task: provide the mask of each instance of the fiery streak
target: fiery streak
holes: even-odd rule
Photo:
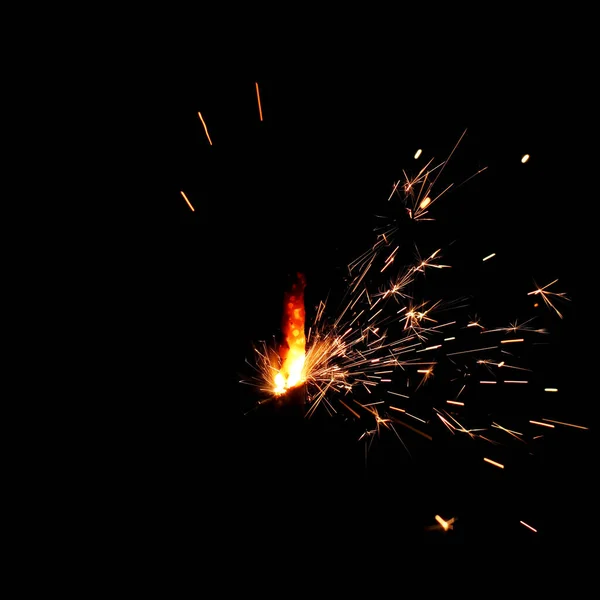
[[[537,530],[530,525],[521,520],[518,522],[524,526],[534,532],[537,533]]]
[[[502,465],[502,464],[492,460],[484,457],[484,461],[495,466],[499,468],[504,469],[504,465]]]
[[[201,121],[205,131],[205,133],[210,145],[212,145],[212,141],[209,134],[206,124],[200,112],[198,112],[198,115]]]
[[[258,105],[259,115],[260,121],[263,121],[263,117],[261,104],[259,87],[257,82],[255,82],[256,92]]]
[[[547,288],[559,281],[556,279],[548,284],[542,287],[536,285],[536,289],[528,293],[528,295],[533,295],[540,294],[544,302],[547,306],[555,311],[558,316],[559,316],[562,320],[563,316],[550,300],[550,297],[553,296],[566,300],[570,300],[569,299],[564,292],[550,292]]]
[[[195,210],[193,206],[189,200],[186,195],[182,190],[181,192],[180,192],[186,202],[190,208],[193,213]]]
[[[553,420],[544,418],[543,420],[550,423],[553,423],[575,428],[585,430],[589,430],[589,428],[584,426],[578,425],[573,424],[560,421]]]

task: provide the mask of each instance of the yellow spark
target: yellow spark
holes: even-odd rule
[[[566,426],[585,430],[589,430],[589,428],[584,426],[577,425],[564,422],[557,421],[544,418],[543,420],[552,423],[554,423]]]
[[[202,123],[208,140],[210,145],[212,145],[212,142],[205,122],[200,112],[198,112],[199,117]]]
[[[443,342],[444,341],[451,341],[457,339],[454,336],[452,337],[444,338]]]
[[[544,391],[547,392],[558,392],[558,389],[556,388],[545,388]]]
[[[462,406],[464,406],[464,402],[457,401],[451,400],[447,400],[446,402],[450,404]]]
[[[406,423],[395,418],[394,417],[393,422],[401,425],[406,428],[407,428],[431,441],[434,440],[432,436]],[[404,413],[411,417],[413,415],[408,415],[408,413]]]
[[[537,530],[523,521],[521,520],[520,519],[519,523],[526,527],[532,531],[537,533]]]
[[[429,197],[425,197],[421,202],[419,206],[420,209],[424,209],[425,208],[431,203],[431,198]]]
[[[536,425],[544,426],[550,428],[554,428],[555,426],[551,424],[537,421],[533,420],[530,420],[529,422]]]
[[[484,347],[476,349],[461,351],[456,352],[452,353],[449,353],[445,356],[453,356],[462,354],[478,352],[488,350],[495,349],[498,347],[496,346],[492,346],[490,347]]]
[[[415,154],[414,157],[414,159],[418,159],[422,152],[422,150],[420,149],[418,149]]]
[[[398,396],[405,398],[410,398],[410,396],[388,390],[388,392],[387,393]],[[393,408],[392,406],[391,408]]]
[[[255,82],[256,91],[258,104],[259,113],[260,121],[263,121],[263,118],[261,104],[260,96],[259,87],[257,82]]]
[[[529,160],[530,156],[529,154],[524,154],[521,159],[521,163],[525,163]]]
[[[549,298],[549,296],[556,296],[563,299],[568,300],[569,299],[564,292],[551,292],[546,289],[555,283],[558,282],[558,278],[550,283],[545,286],[541,287],[536,285],[536,289],[528,293],[527,295],[534,295],[539,294],[542,298],[546,305],[554,310],[562,320],[563,316],[559,311],[552,303]]]
[[[479,384],[497,384],[497,382],[495,381],[484,380],[480,380]]]
[[[437,515],[435,515],[435,520],[440,524],[442,528],[446,531],[451,528],[452,524],[454,521],[454,519],[450,519],[449,521],[445,521],[441,516]]]
[[[497,467],[500,468],[504,469],[504,465],[490,459],[484,457],[484,461]]]
[[[180,191],[181,194],[185,200],[192,211],[193,213],[195,210],[193,206],[183,191]]]
[[[419,421],[425,424],[427,424],[428,423],[424,420],[416,416],[409,413],[405,412],[406,415]]]
[[[523,434],[506,428],[494,422],[492,422],[492,427],[495,428],[500,429],[504,431],[513,437],[524,443],[524,441],[518,436],[523,436]]]
[[[341,400],[339,400],[340,404],[341,404],[355,416],[360,419],[361,418],[360,415],[345,403]]]
[[[507,384],[526,384],[529,382],[526,380],[504,380],[504,383]]]
[[[522,342],[525,340],[522,338],[518,338],[520,339],[515,339],[501,340],[501,344],[509,343]]]
[[[491,258],[495,256],[497,254],[493,253],[489,255],[482,259],[482,261],[486,261]]]

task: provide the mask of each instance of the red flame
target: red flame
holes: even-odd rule
[[[296,278],[289,290],[284,293],[284,307],[282,323],[282,329],[283,339],[280,345],[279,354],[281,361],[281,367],[274,380],[275,392],[279,394],[302,383],[305,379],[304,369],[306,340],[304,331],[305,323],[304,290],[307,283],[304,274],[297,273]]]

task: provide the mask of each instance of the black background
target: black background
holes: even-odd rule
[[[532,358],[536,392],[518,390],[492,397],[488,406],[532,431],[528,419],[548,417],[592,427],[581,342],[586,325],[581,308],[583,236],[577,235],[582,217],[569,183],[578,177],[578,147],[586,121],[576,109],[576,84],[567,99],[563,80],[538,56],[521,63],[517,56],[491,65],[485,74],[465,60],[383,76],[369,70],[303,69],[276,76],[262,72],[204,75],[201,71],[147,67],[134,83],[135,95],[113,96],[121,128],[114,142],[127,159],[106,168],[127,173],[115,195],[123,205],[100,245],[90,288],[96,316],[79,334],[96,342],[97,360],[77,373],[88,402],[69,412],[69,420],[79,417],[76,435],[88,451],[74,459],[66,447],[65,456],[83,482],[81,495],[98,502],[97,522],[136,538],[251,545],[257,539],[283,544],[299,538],[331,544],[392,540],[407,547],[416,543],[548,543],[584,539],[591,519],[591,432],[567,428],[554,429],[541,440],[504,447],[507,469],[498,470],[482,461],[491,446],[448,433],[440,424],[430,423],[433,442],[403,430],[407,450],[390,432],[372,446],[365,465],[364,423],[320,413],[307,420],[293,410],[245,412],[259,397],[239,380],[248,376],[253,343],[279,334],[282,296],[290,277],[299,270],[307,274],[307,313],[332,291],[343,289],[346,265],[373,243],[378,213],[397,218],[387,197],[404,169],[414,174],[416,149],[437,163],[446,159],[461,139],[437,186],[456,185],[432,207],[433,223],[402,222],[424,256],[443,246],[453,274],[433,281],[436,295],[471,298],[469,314],[497,327],[529,315],[552,332]],[[528,292],[555,279],[571,301],[556,303],[564,319],[543,305],[535,310]],[[440,373],[423,399],[444,395],[447,382]],[[458,520],[446,535],[435,529],[435,514]],[[264,121],[259,120],[255,83],[259,83]],[[544,386],[559,387],[559,395],[539,393]],[[213,144],[208,141],[197,111],[204,117]],[[480,259],[493,252],[498,255],[483,267]],[[520,519],[539,529],[535,535],[519,523]],[[485,166],[486,170],[459,188],[460,184]],[[185,204],[181,191],[192,201],[194,212]]]

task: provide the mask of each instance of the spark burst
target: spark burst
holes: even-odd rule
[[[374,441],[390,434],[410,454],[409,434],[430,441],[444,435],[463,438],[490,450],[480,450],[481,462],[500,472],[510,470],[510,462],[504,463],[497,448],[528,444],[543,437],[538,431],[564,427],[584,430],[588,428],[534,414],[500,423],[507,413],[498,416],[476,405],[488,389],[510,390],[537,385],[527,360],[527,352],[515,349],[535,345],[535,340],[548,334],[547,328],[534,326],[534,318],[489,325],[486,316],[465,314],[470,307],[469,298],[441,299],[435,291],[446,287],[430,275],[451,272],[454,267],[446,257],[447,247],[430,249],[422,255],[416,243],[406,244],[405,222],[421,225],[434,220],[437,203],[486,170],[486,166],[473,172],[460,183],[441,183],[449,163],[466,133],[462,133],[446,159],[438,163],[431,157],[413,175],[402,170],[402,177],[393,183],[386,203],[392,213],[383,227],[376,228],[374,242],[361,254],[347,264],[347,274],[331,296],[342,296],[340,301],[329,298],[306,311],[307,324],[295,321],[293,328],[303,350],[292,367],[287,338],[254,344],[252,357],[247,362],[252,374],[240,382],[257,389],[259,397],[251,410],[273,403],[285,404],[297,388],[304,390],[305,416],[308,420],[319,412],[354,423],[361,430],[356,441],[364,443],[365,461]],[[562,319],[552,299],[568,300],[565,293],[548,291],[557,280],[528,292],[516,290],[518,294],[537,295]],[[455,520],[434,515],[439,527],[448,532]],[[481,263],[499,262],[495,252],[473,258]],[[255,83],[259,117],[263,119],[259,88]],[[213,146],[203,116],[198,112],[208,141]],[[304,314],[304,302],[290,307]],[[519,378],[504,375],[511,372],[523,373]],[[424,161],[422,149],[413,157]],[[545,391],[557,392],[556,388],[540,386]],[[537,533],[523,520],[518,523]],[[181,191],[192,212],[193,206]],[[430,390],[437,381],[437,393]]]
[[[410,432],[428,440],[439,434],[434,425],[441,423],[446,434],[462,436],[485,445],[509,447],[511,443],[526,444],[538,438],[539,426],[551,427],[549,420],[543,417],[500,424],[500,418],[474,407],[481,402],[481,388],[490,384],[512,394],[513,388],[539,385],[526,376],[533,370],[527,365],[526,353],[513,350],[518,346],[530,346],[548,333],[547,328],[534,326],[535,318],[516,319],[505,325],[486,326],[480,317],[469,317],[463,310],[469,308],[469,299],[464,296],[452,299],[424,298],[430,273],[451,270],[442,248],[427,252],[424,259],[414,242],[412,246],[412,264],[401,259],[408,253],[402,230],[403,219],[419,223],[434,220],[431,206],[456,186],[451,183],[438,187],[439,178],[463,137],[463,133],[447,159],[436,165],[432,158],[412,177],[403,171],[403,179],[394,182],[388,201],[395,203],[395,217],[376,230],[374,244],[348,264],[341,302],[330,312],[330,301],[320,301],[312,311],[313,319],[307,327],[306,350],[296,384],[304,387],[306,394],[305,418],[311,418],[319,409],[361,425],[362,431],[357,439],[365,444],[365,461],[374,441],[384,435],[393,435],[410,455],[410,447],[403,432]],[[254,348],[254,359],[248,362],[255,375],[241,382],[257,387],[263,397],[252,408],[274,401],[285,403],[287,390],[276,384],[283,363],[275,342],[271,344],[264,342]],[[565,299],[565,294],[547,291],[555,281],[528,294],[538,294],[562,318],[549,299],[551,295]],[[437,398],[435,393],[424,392],[440,372],[446,398]],[[487,456],[482,448],[482,461],[504,471],[506,464]],[[485,170],[485,167],[464,180],[461,185]],[[510,377],[513,372],[525,373],[521,378]]]

